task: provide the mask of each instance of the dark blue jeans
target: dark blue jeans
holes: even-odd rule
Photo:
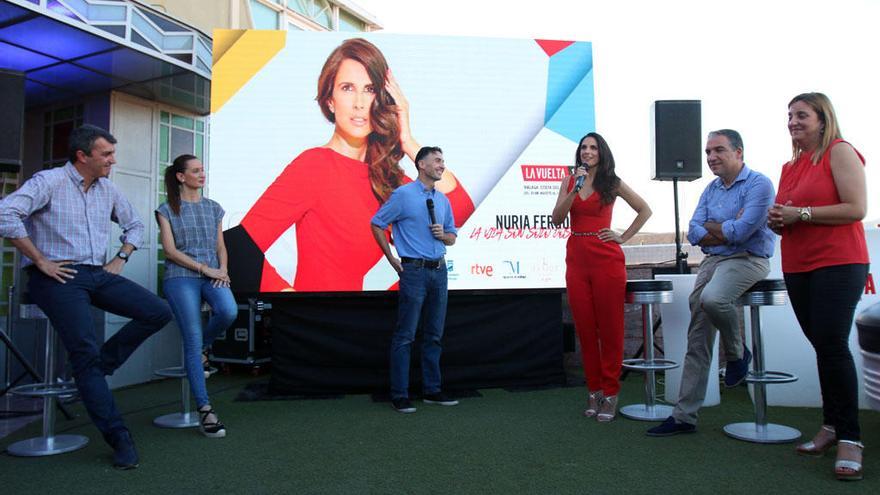
[[[396,398],[408,397],[410,357],[412,345],[420,320],[423,328],[421,355],[421,365],[423,380],[423,392],[427,394],[436,393],[441,390],[441,377],[439,364],[441,352],[441,343],[445,322],[447,302],[447,274],[445,262],[438,269],[418,267],[410,263],[403,263],[404,269],[400,276],[398,322],[391,341],[390,362],[391,397]]]
[[[45,275],[36,268],[29,268],[29,290],[31,297],[50,320],[68,353],[74,379],[85,407],[93,422],[106,438],[112,433],[125,428],[122,418],[115,404],[105,378],[122,365],[141,343],[168,323],[173,316],[165,301],[139,285],[121,276],[108,273],[101,266],[73,265],[77,272],[72,279],[63,284]],[[132,319],[99,348],[97,344],[92,307]]]

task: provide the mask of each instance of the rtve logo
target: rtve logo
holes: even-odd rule
[[[478,263],[476,263],[470,266],[470,274],[481,276],[492,277],[494,272],[494,267],[491,265],[481,265]]]

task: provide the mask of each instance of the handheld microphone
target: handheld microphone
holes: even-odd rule
[[[436,220],[434,210],[434,204],[433,199],[429,198],[427,199],[426,200],[426,204],[430,219],[432,225],[436,224]]]
[[[581,176],[577,177],[575,185],[574,190],[575,193],[579,192],[582,188],[585,181],[586,174]],[[579,167],[577,168],[581,168],[583,167]]]

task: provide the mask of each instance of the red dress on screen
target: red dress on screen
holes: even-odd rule
[[[574,233],[597,233],[601,228],[610,228],[614,203],[602,205],[599,192],[594,191],[587,199],[575,198],[570,211],[571,229],[573,235],[567,240],[566,257],[566,283],[568,297],[581,347],[582,358],[588,389],[592,391],[602,390],[605,396],[616,396],[620,388],[619,379],[623,357],[624,329],[624,308],[626,285],[625,257],[619,244],[612,241],[604,242],[594,235],[579,236]],[[568,188],[569,192],[575,182],[571,179]]]
[[[264,254],[286,230],[296,223],[297,267],[292,288],[297,291],[362,291],[364,275],[384,256],[372,236],[370,221],[381,204],[373,193],[366,163],[344,156],[329,148],[313,148],[305,151],[290,163],[252,206],[240,224]],[[458,187],[447,193],[458,227],[474,212],[473,203],[459,182]],[[276,292],[291,288],[290,283],[282,278],[268,262],[264,261],[260,288],[261,292]],[[404,177],[404,183],[412,182],[408,177]]]
[[[850,264],[868,264],[869,260],[863,224],[859,220],[845,225],[828,225],[805,222],[798,222],[786,227],[781,239],[782,263],[782,272],[787,273],[809,272],[822,267]],[[802,153],[797,161],[783,166],[776,200],[777,204],[785,204],[790,200],[792,205],[801,207],[808,206],[814,207],[837,204],[841,202],[831,171],[830,160],[832,148],[840,143],[852,146],[839,138],[831,144],[817,164],[811,163],[812,153]],[[865,161],[861,154],[855,151],[864,166]]]

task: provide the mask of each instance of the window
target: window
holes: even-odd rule
[[[265,4],[257,0],[250,0],[250,5],[253,22],[255,29],[278,29],[279,25],[278,19],[279,17],[279,12]]]
[[[356,16],[340,7],[332,4],[327,0],[249,0],[250,11],[254,29],[319,30],[333,30],[355,32],[366,31],[368,26]]]
[[[339,11],[339,18],[338,29],[339,31],[360,32],[365,31],[365,23],[353,15],[341,9]]]
[[[287,7],[313,21],[329,30],[333,29],[331,21],[332,9],[327,0],[287,0]]]
[[[47,169],[62,166],[68,161],[68,152],[69,136],[73,129],[82,125],[84,108],[82,104],[65,107],[45,112],[44,117],[43,150],[42,162],[43,169]]]
[[[8,288],[14,283],[15,265],[15,247],[5,239],[0,239],[0,289],[2,289],[2,294],[0,294],[0,316],[6,316],[9,310],[8,305]],[[0,172],[0,199],[16,190],[19,184],[19,172],[5,172]]]

